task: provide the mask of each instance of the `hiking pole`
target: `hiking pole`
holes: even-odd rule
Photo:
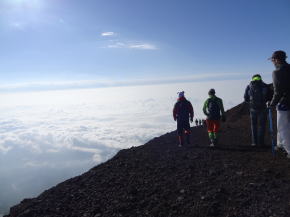
[[[275,155],[275,144],[273,129],[272,114],[271,108],[268,108],[269,124],[269,129],[271,137],[272,145],[272,153],[274,157]]]

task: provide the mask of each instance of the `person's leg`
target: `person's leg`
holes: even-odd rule
[[[257,141],[260,146],[264,146],[265,129],[266,128],[267,118],[267,111],[265,110],[260,111],[262,112],[257,113],[258,123],[259,121],[258,126],[258,138],[257,136],[258,140]]]
[[[214,142],[215,146],[218,142],[218,135],[219,137],[218,133],[220,128],[220,120],[215,120],[214,123],[213,130]]]
[[[277,131],[279,132],[280,138],[280,142],[282,142],[282,146],[286,151],[288,154],[289,156],[290,152],[290,111],[279,111],[278,109],[277,114]]]
[[[283,138],[281,134],[282,128],[284,127],[282,127],[284,120],[282,120],[286,117],[283,116],[283,111],[281,111],[277,110],[277,145],[278,147],[283,149],[284,147],[284,143]]]
[[[183,142],[184,144],[183,139],[183,125],[181,121],[177,121],[177,131],[179,143],[179,146],[183,146]]]
[[[207,130],[208,128],[208,133],[210,141],[210,146],[214,146],[214,134],[213,129],[214,125],[213,124],[213,120],[206,120]]]
[[[251,126],[251,130],[252,142],[252,146],[258,145],[257,144],[258,141],[257,136],[257,112],[253,110],[250,111]]]
[[[187,121],[184,126],[186,139],[187,144],[190,144],[190,136],[191,134],[190,125],[189,121]]]
[[[287,110],[289,111],[285,111],[287,112],[286,117],[287,122],[285,127],[285,131],[282,132],[284,132],[285,142],[285,148],[288,154],[288,156],[286,157],[290,158],[290,110]]]
[[[283,144],[282,146],[282,140],[279,132],[277,130],[277,142],[276,146],[279,148],[282,148]]]

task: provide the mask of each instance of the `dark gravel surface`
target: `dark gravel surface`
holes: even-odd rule
[[[10,209],[9,217],[124,217],[204,217],[208,216],[229,217],[290,217],[290,161],[280,152],[274,158],[271,152],[269,138],[267,136],[268,147],[250,147],[250,135],[248,110],[245,104],[241,104],[227,112],[228,121],[223,124],[221,131],[220,145],[213,149],[208,147],[209,143],[205,127],[193,127],[192,144],[181,148],[177,148],[177,140],[175,131],[152,140],[143,146],[122,150],[110,160],[94,168],[82,175],[68,180],[44,192],[37,198],[24,200],[18,205]]]

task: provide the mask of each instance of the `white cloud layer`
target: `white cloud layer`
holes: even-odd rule
[[[0,111],[0,153],[7,155],[13,154],[15,150],[25,150],[32,155],[51,155],[68,152],[78,152],[87,153],[93,159],[99,159],[103,162],[106,158],[96,158],[111,149],[116,150],[142,144],[155,136],[174,130],[175,126],[171,119],[171,111],[178,91],[185,90],[185,94],[192,102],[197,116],[202,117],[201,109],[209,88],[215,87],[218,95],[224,98],[226,109],[241,101],[246,81],[219,81],[221,82],[188,83],[168,84],[148,86],[117,87],[109,88],[87,89],[52,91],[13,93],[0,93],[1,104]],[[242,88],[238,88],[238,83],[243,83]]]

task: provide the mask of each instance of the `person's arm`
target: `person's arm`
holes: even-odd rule
[[[191,103],[189,101],[189,109],[190,117],[190,121],[193,122],[194,112],[193,108]]]
[[[219,100],[219,106],[221,111],[221,115],[222,115],[221,119],[224,123],[226,121],[226,117],[225,113],[222,99],[219,98],[218,102]]]
[[[273,96],[271,100],[270,106],[276,106],[280,100],[282,96],[281,83],[281,78],[280,71],[273,71],[272,78],[273,78],[273,82],[274,92]]]
[[[218,98],[220,99],[217,101],[219,101],[219,105],[222,115],[224,115],[224,113],[225,113],[222,99]]]
[[[176,122],[177,119],[177,115],[178,111],[177,103],[175,103],[173,110],[173,118]]]
[[[249,84],[246,88],[244,95],[244,101],[248,103],[250,101],[249,90],[250,89]]]
[[[207,117],[209,115],[207,111],[208,103],[208,99],[204,102],[203,108],[203,112]]]

